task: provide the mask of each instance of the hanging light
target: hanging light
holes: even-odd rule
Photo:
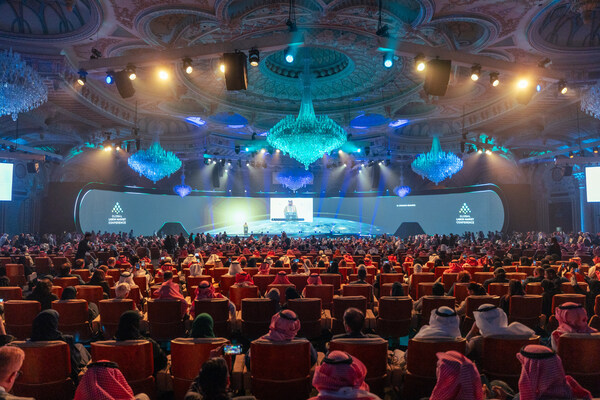
[[[426,67],[426,59],[424,55],[423,54],[419,54],[414,58],[415,66],[416,70],[420,72],[424,71]]]
[[[463,165],[463,161],[453,153],[449,152],[444,152],[443,153],[439,139],[436,135],[432,142],[432,148],[428,153],[424,153],[420,155],[410,164],[413,171],[421,176],[430,180],[436,184],[450,177],[462,169]]]
[[[169,74],[167,70],[165,69],[160,69],[158,73],[158,75],[161,80],[165,81],[169,79]]]
[[[391,52],[386,51],[383,55],[383,66],[388,69],[392,67],[394,63],[393,57],[393,53]]]
[[[560,80],[558,83],[558,89],[559,93],[563,94],[563,95],[567,93],[568,89],[567,84],[565,80]]]
[[[79,70],[78,73],[77,83],[81,86],[84,86],[86,83],[88,73],[84,70]]]
[[[260,59],[259,51],[255,48],[252,48],[249,52],[249,61],[251,66],[255,67],[259,65]]]
[[[190,75],[193,71],[192,61],[191,59],[186,57],[182,60],[183,62],[183,68],[186,74]]]
[[[517,87],[520,89],[524,89],[528,87],[529,85],[529,80],[526,78],[520,78],[517,83]]]
[[[181,180],[181,184],[179,185],[174,186],[173,191],[177,194],[182,198],[187,196],[188,195],[192,192],[192,188],[188,185],[185,184],[185,167],[183,167],[182,171]]]
[[[314,175],[310,172],[305,170],[297,169],[285,169],[278,173],[276,177],[277,182],[291,190],[295,192],[300,189],[308,185],[312,184],[314,179]]]
[[[471,80],[476,81],[479,79],[481,72],[481,66],[478,64],[476,64],[471,67]]]
[[[160,145],[157,137],[150,147],[146,150],[139,150],[128,158],[128,165],[141,176],[143,176],[155,183],[167,176],[169,176],[181,168],[182,162],[174,153],[164,150]]]
[[[497,72],[494,72],[490,73],[490,83],[493,87],[497,87],[499,84],[500,83],[499,78],[499,73]]]
[[[221,57],[219,61],[219,70],[222,72],[220,73],[225,73],[225,63],[223,58]]]
[[[127,64],[126,71],[128,76],[131,81],[135,80],[137,77],[136,72],[136,68],[134,65],[130,64],[128,66]]]

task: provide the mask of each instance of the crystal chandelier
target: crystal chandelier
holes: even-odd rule
[[[581,110],[585,112],[589,115],[595,118],[600,119],[600,83],[593,86],[583,93],[581,100]]]
[[[169,176],[181,168],[182,164],[181,160],[173,153],[164,150],[160,145],[157,137],[150,147],[146,150],[139,150],[128,158],[128,165],[141,176],[143,176],[155,183],[165,177]]]
[[[347,134],[345,130],[327,116],[316,116],[312,102],[310,86],[310,69],[309,61],[307,58],[304,65],[303,82],[303,95],[300,109],[297,119],[290,114],[276,124],[269,132],[267,136],[267,142],[272,146],[300,162],[307,170],[309,165],[328,153],[342,146],[347,141]]]
[[[38,107],[47,101],[47,89],[42,79],[34,69],[21,59],[20,55],[10,50],[5,50],[0,52],[0,116],[5,115],[11,115],[13,120],[16,121],[19,113],[27,112]]]
[[[314,178],[313,173],[299,169],[288,169],[280,172],[276,175],[276,179],[279,183],[288,188],[294,192],[301,188],[313,183]]]
[[[181,198],[185,197],[191,193],[192,189],[190,186],[185,184],[185,166],[183,166],[183,168],[181,178],[181,184],[179,185],[174,186],[174,192],[180,196]]]
[[[431,151],[421,154],[412,162],[411,167],[413,171],[422,177],[430,180],[436,184],[450,177],[462,169],[463,165],[463,161],[457,156],[450,152],[443,152],[440,143],[439,139],[436,135],[433,139]]]
[[[397,195],[402,198],[406,196],[411,193],[411,188],[408,186],[398,186],[394,188],[394,193]]]
[[[600,7],[600,0],[570,0],[570,10],[575,13],[580,14],[584,23],[587,24],[591,23],[593,15],[594,10]]]

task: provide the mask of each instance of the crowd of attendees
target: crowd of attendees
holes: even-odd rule
[[[467,340],[465,353],[450,351],[437,353],[437,380],[430,399],[592,399],[591,392],[565,373],[557,350],[561,335],[569,333],[592,335],[597,331],[588,323],[595,315],[596,298],[600,293],[600,234],[527,232],[523,233],[482,232],[459,235],[421,235],[402,239],[386,235],[374,237],[321,237],[293,238],[285,235],[251,237],[199,234],[141,237],[132,233],[93,233],[0,236],[0,255],[11,263],[23,265],[24,283],[20,285],[25,299],[39,301],[42,310],[33,321],[29,341],[62,341],[68,343],[71,360],[71,378],[77,385],[74,399],[146,399],[145,393],[134,394],[116,364],[105,360],[91,360],[89,341],[112,339],[99,330],[86,342],[58,330],[60,315],[52,306],[53,302],[77,299],[77,287],[63,288],[60,298],[52,289],[55,278],[75,277],[79,285],[101,286],[105,299],[117,301],[131,297],[132,290],[140,300],[133,310],[122,313],[114,338],[118,341],[145,339],[152,344],[155,376],[169,369],[169,343],[158,342],[149,337],[145,303],[148,298],[180,300],[182,317],[190,338],[215,338],[212,315],[196,312],[194,300],[229,298],[218,282],[202,281],[194,290],[185,283],[188,277],[211,275],[214,268],[225,268],[237,287],[254,287],[252,268],[259,275],[274,275],[273,284],[290,284],[289,275],[304,275],[308,285],[323,285],[320,274],[342,274],[342,284],[373,286],[368,310],[377,318],[378,300],[383,290],[382,274],[404,274],[393,284],[390,295],[394,297],[414,296],[418,274],[444,270],[431,286],[431,297],[455,296],[458,285],[466,285],[469,296],[487,295],[492,284],[507,284],[508,288],[496,304],[483,303],[473,313],[472,327],[461,332],[467,312],[467,300],[434,309],[429,316],[422,314],[424,295],[414,299],[409,338],[429,340]],[[365,382],[367,371],[364,361],[344,351],[328,351],[328,342],[337,339],[371,339],[381,337],[366,325],[366,313],[356,308],[348,308],[343,315],[344,333],[334,335],[327,328],[310,345],[310,361],[314,368],[312,383],[314,399],[378,399]],[[480,375],[479,368],[486,355],[483,344],[485,338],[495,336],[526,338],[540,336],[539,344],[526,345],[516,354],[505,354],[518,360],[523,367],[517,387],[498,380],[489,382]],[[226,399],[251,393],[234,393],[230,386],[231,362],[220,346],[203,365],[185,399]],[[305,292],[289,287],[282,293],[274,287],[262,294],[274,303],[275,311],[268,330],[261,339],[273,342],[287,342],[295,339],[301,326],[299,316],[280,300],[283,295],[287,301],[307,296]],[[22,350],[10,344],[14,340],[0,319],[0,398],[5,398],[17,379],[25,357]],[[534,326],[509,321],[511,296],[524,296],[529,284],[540,284],[542,301],[540,322]],[[384,337],[389,343],[390,364],[402,374],[406,374],[406,338]],[[576,293],[585,295],[584,303],[566,302],[553,309],[553,297],[563,292],[565,282]],[[245,366],[250,370],[250,340],[238,332],[231,332],[230,342],[242,344]],[[510,279],[508,270],[531,266],[531,274],[522,280]],[[0,286],[17,286],[3,263],[0,267]],[[472,267],[494,275],[479,284],[473,280]],[[90,327],[99,317],[98,304],[90,302],[88,308]],[[400,398],[402,382],[385,389],[387,398]],[[111,289],[107,278],[108,270],[120,269],[120,276]],[[41,271],[36,265],[37,258],[49,258],[48,271]],[[239,317],[239,311],[231,300],[228,304],[231,321]],[[444,285],[443,274],[457,274],[450,288]],[[356,274],[356,280],[341,272],[350,266]],[[73,271],[89,270],[89,279],[84,279]],[[168,388],[159,392],[164,399],[171,395]],[[67,260],[59,265],[52,263],[58,256]],[[144,277],[141,287],[133,278]]]

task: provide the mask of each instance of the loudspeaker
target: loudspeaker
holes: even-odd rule
[[[219,188],[219,181],[220,183],[219,175],[220,163],[216,163],[213,167],[211,176],[212,178],[212,183],[214,189]]]
[[[375,163],[372,167],[373,172],[372,179],[372,189],[378,189],[381,173],[381,169],[379,164]]]
[[[568,165],[569,166],[565,166],[563,176],[567,177],[572,176],[573,168],[572,166]]]
[[[446,93],[451,70],[451,60],[432,59],[432,60],[428,62],[426,70],[426,76],[424,84],[424,89],[427,94],[437,96],[444,96]]]
[[[28,162],[27,165],[27,172],[31,174],[33,174],[38,173],[39,169],[39,163],[35,162]]]
[[[115,73],[115,81],[118,91],[122,98],[127,98],[131,97],[135,94],[135,90],[133,86],[132,82],[129,78],[129,74],[124,70]]]
[[[225,77],[227,90],[247,90],[247,58],[245,53],[241,52],[234,53],[223,53],[223,59],[225,66]]]

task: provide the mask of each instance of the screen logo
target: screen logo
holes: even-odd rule
[[[111,215],[108,219],[108,224],[111,225],[125,225],[127,222],[126,217],[124,217],[124,213],[122,208],[118,202],[116,202],[111,211]]]
[[[475,221],[474,217],[471,217],[471,210],[467,204],[468,203],[463,203],[463,204],[459,210],[459,215],[456,219],[456,224],[460,225],[465,224],[474,225]]]

